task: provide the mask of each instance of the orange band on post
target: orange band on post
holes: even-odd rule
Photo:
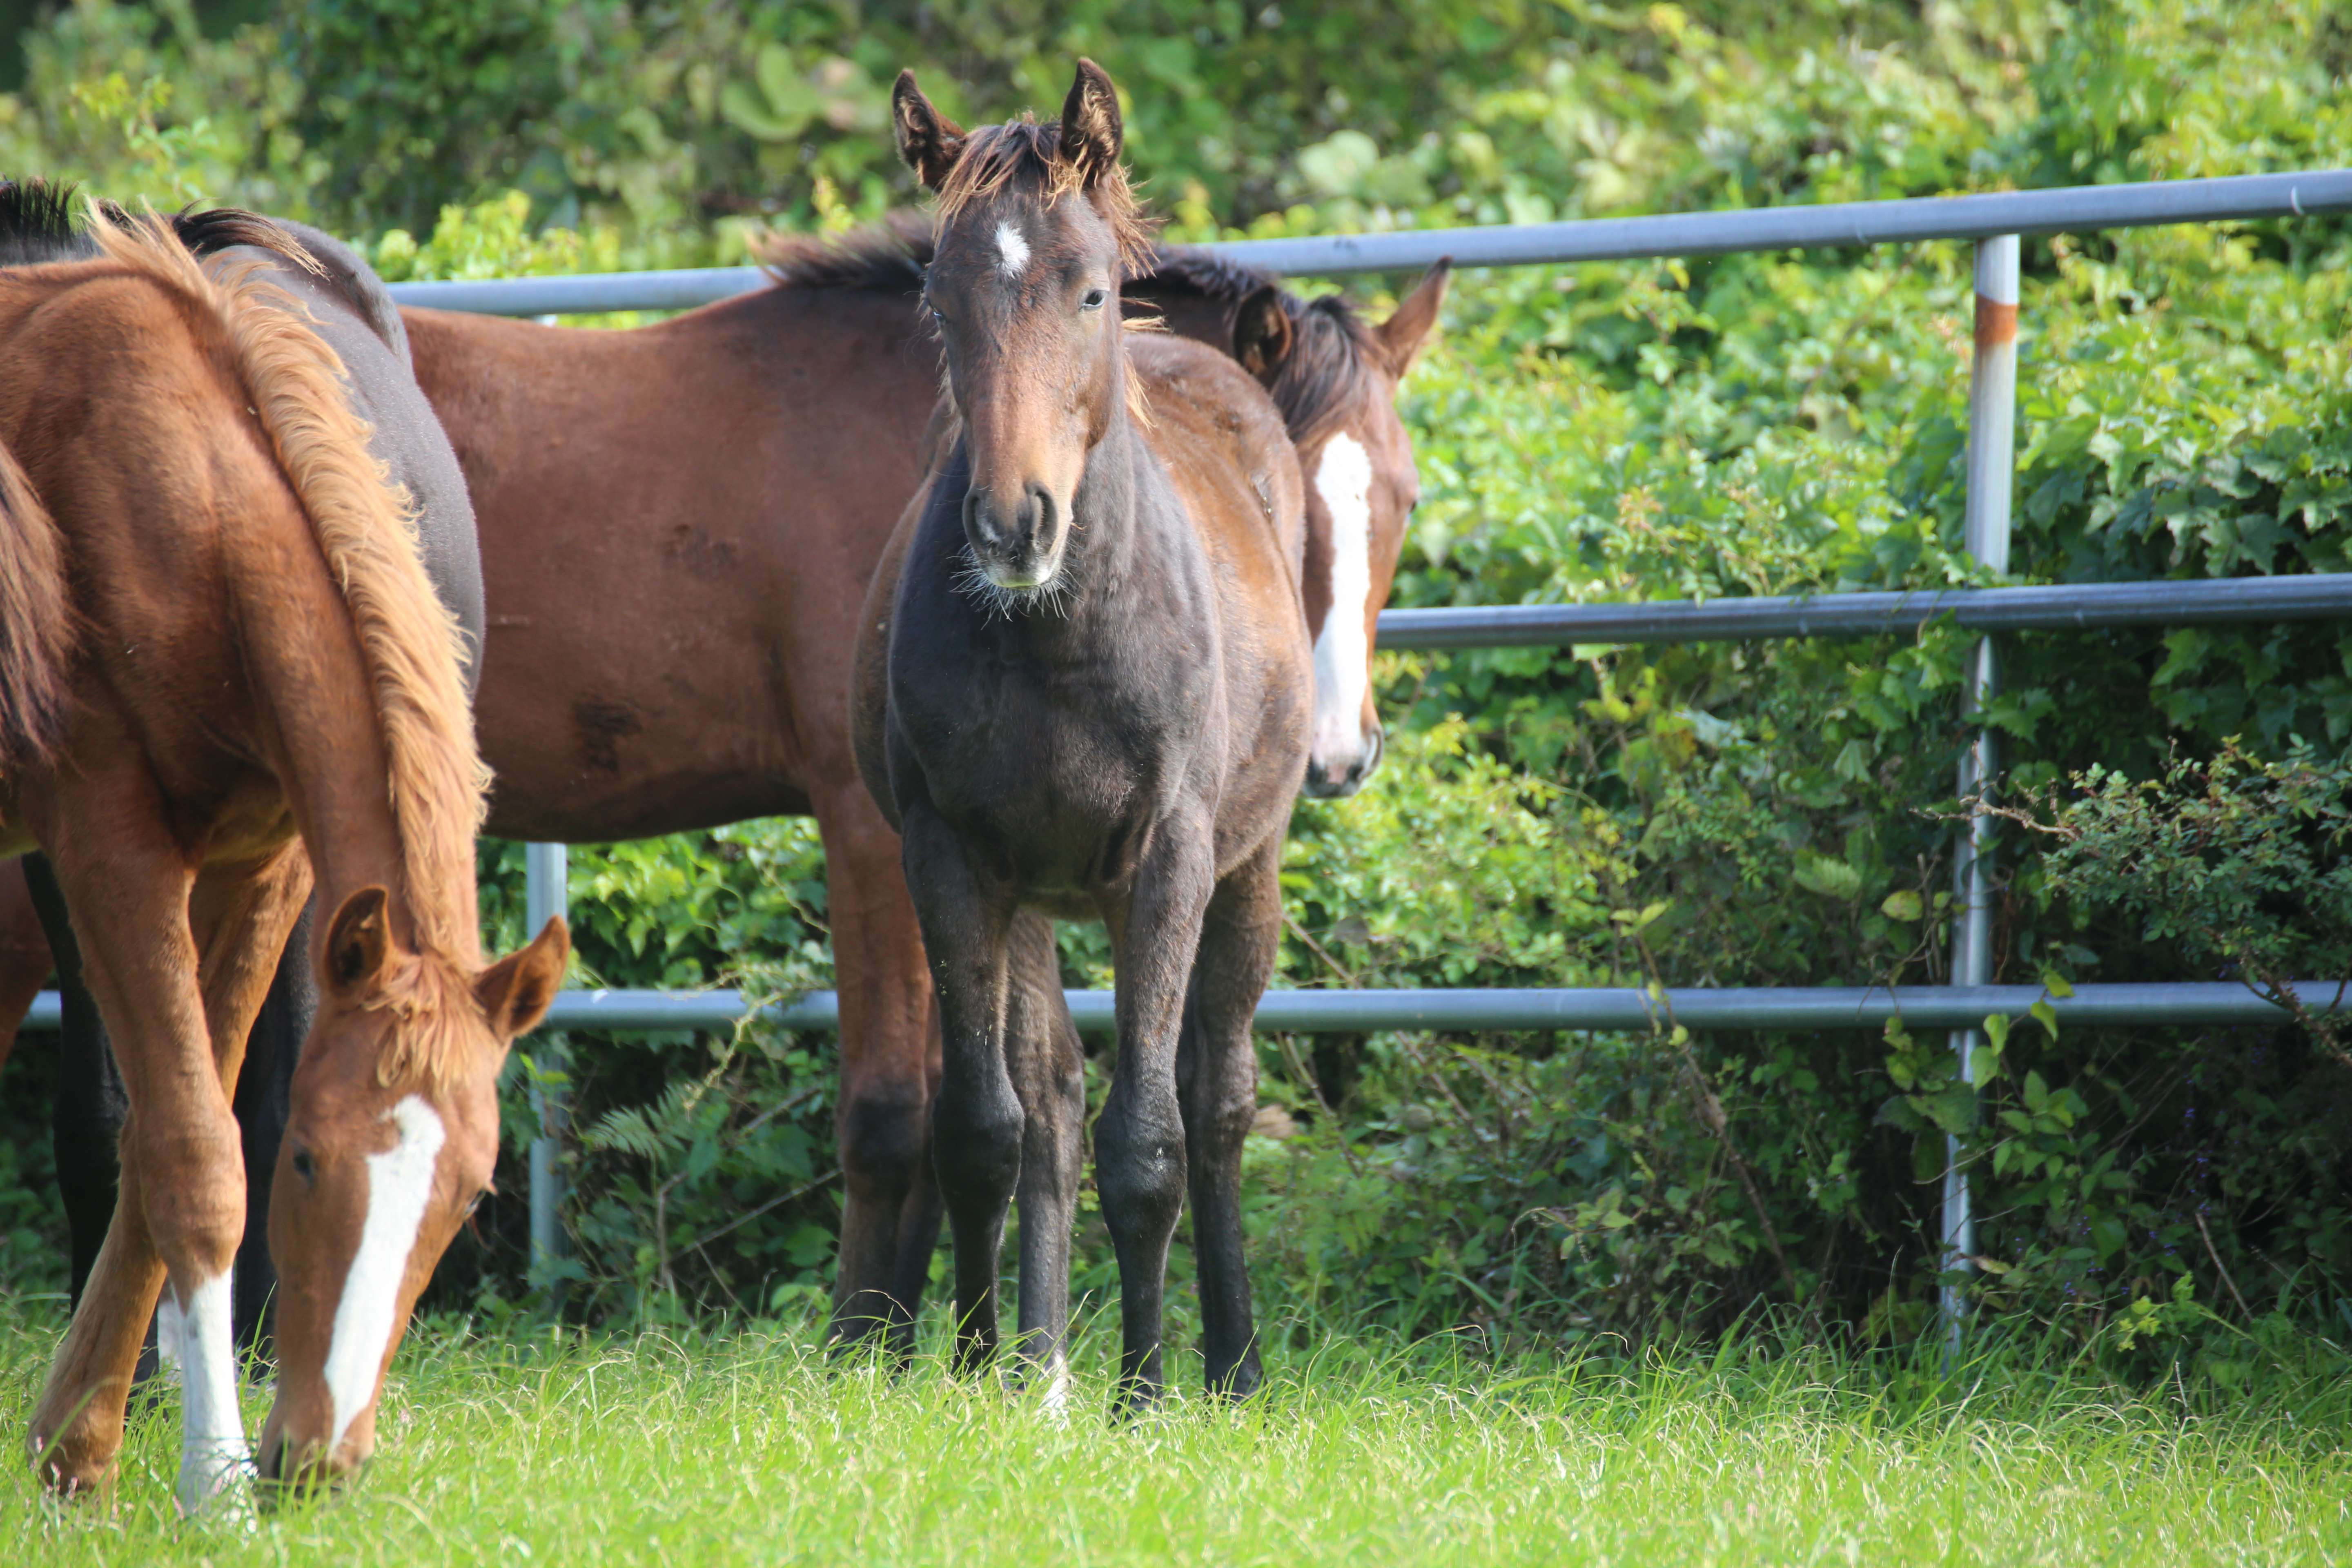
[[[1978,294],[1975,304],[1974,341],[1978,348],[1991,348],[2014,342],[2017,333],[2018,305],[2011,303],[2001,303]]]

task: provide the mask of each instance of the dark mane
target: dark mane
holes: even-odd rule
[[[1269,390],[1290,431],[1295,446],[1305,447],[1333,433],[1365,397],[1388,395],[1376,380],[1375,368],[1388,369],[1387,356],[1360,315],[1339,295],[1327,295],[1308,301],[1285,290],[1281,300],[1294,327],[1293,346]]]
[[[1279,275],[1236,262],[1213,253],[1183,247],[1160,247],[1150,256],[1150,269],[1131,279],[1129,282],[1153,296],[1186,291],[1209,301],[1234,307],[1260,289],[1280,284]]]
[[[933,253],[934,233],[929,218],[919,212],[897,208],[880,221],[834,237],[771,232],[753,243],[754,258],[770,273],[778,287],[910,294],[920,291],[925,269]]]
[[[32,265],[58,260],[77,259],[95,254],[95,247],[72,221],[71,208],[76,188],[72,183],[56,184],[38,178],[0,182],[0,268]]]
[[[1375,379],[1375,371],[1388,369],[1387,354],[1356,310],[1340,295],[1327,295],[1309,300],[1282,288],[1277,297],[1293,327],[1293,345],[1268,389],[1284,418],[1295,446],[1304,448],[1330,435],[1367,396],[1386,395]],[[1279,276],[1206,252],[1171,247],[1155,251],[1152,270],[1132,279],[1137,291],[1157,298],[1185,291],[1231,310],[1265,287],[1279,287]]]
[[[72,182],[54,183],[37,177],[0,183],[0,268],[87,258],[100,254],[94,241],[73,221],[73,203],[79,186]],[[239,209],[219,208],[199,212],[190,208],[171,216],[168,222],[184,247],[199,258],[237,246],[254,246],[281,256],[309,272],[324,276],[323,269],[302,244],[274,221]],[[127,223],[127,215],[116,204],[102,202],[98,205],[112,222]]]

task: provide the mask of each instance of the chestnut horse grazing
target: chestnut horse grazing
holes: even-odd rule
[[[240,245],[237,229],[190,212],[170,221],[194,255],[254,264],[335,353],[347,405],[368,426],[370,451],[406,494],[425,572],[475,652],[484,637],[482,587],[473,513],[455,456],[415,380],[397,307],[366,262],[332,237],[299,224],[281,224],[318,267],[312,268],[267,248]],[[70,1243],[69,1288],[77,1303],[115,1207],[119,1144],[128,1102],[95,1002],[81,981],[81,964],[62,894],[38,856],[0,862],[0,1007],[37,985],[54,962],[63,1005],[52,1141]],[[278,1284],[267,1246],[268,1215],[297,1055],[318,1009],[306,908],[250,1037],[234,1104],[242,1136],[247,1184],[247,1225],[233,1276],[231,1311],[240,1357],[272,1353],[267,1327]],[[33,183],[15,189],[18,204],[47,198],[52,234],[69,233],[64,189]],[[140,1375],[153,1370],[152,1352],[142,1352]],[[7,922],[37,914],[32,931]],[[74,247],[79,259],[96,253],[84,240]]]
[[[340,385],[338,358],[249,268],[204,268],[162,219],[116,222],[96,212],[88,258],[68,234],[49,236],[54,260],[0,273],[0,854],[41,847],[52,864],[129,1093],[119,1205],[33,1417],[28,1452],[46,1481],[69,1491],[101,1482],[120,1448],[129,1378],[159,1292],[167,1283],[184,1320],[182,1504],[194,1510],[229,1487],[247,1464],[229,1330],[229,1272],[244,1221],[244,1177],[230,1101],[248,1030],[313,882],[331,911],[312,940],[324,996],[301,1058],[271,1209],[280,1276],[278,1394],[262,1440],[266,1477],[331,1477],[367,1455],[381,1379],[416,1292],[488,1176],[499,1134],[493,1085],[508,1040],[539,1018],[559,981],[569,941],[555,922],[520,954],[486,968],[478,951],[472,847],[483,783],[465,706],[458,637]],[[264,220],[226,212],[201,221],[305,264],[302,247]]]
[[[1160,1336],[1167,1249],[1189,1184],[1194,1212],[1209,1388],[1242,1395],[1261,1381],[1239,1223],[1239,1160],[1256,1102],[1251,1018],[1276,957],[1282,841],[1306,766],[1314,675],[1299,591],[1305,504],[1297,460],[1274,403],[1232,360],[1181,338],[1129,335],[1119,310],[1120,287],[1149,247],[1123,166],[1117,92],[1100,68],[1083,59],[1057,125],[1019,121],[963,133],[902,73],[892,99],[900,154],[939,199],[940,233],[925,290],[948,360],[952,446],[903,522],[866,602],[854,710],[866,782],[895,823],[940,1005],[944,1069],[932,1115],[932,1156],[954,1243],[960,1365],[983,1364],[998,1347],[996,1287],[1003,1227],[1017,1186],[1024,1209],[1019,1352],[1050,1400],[1061,1397],[1082,1082],[1067,1024],[1036,1016],[1027,982],[1044,917],[1105,919],[1118,966],[1116,1076],[1096,1130],[1097,1186],[1119,1265],[1122,1298],[1121,1406],[1150,1405],[1164,1391]]]

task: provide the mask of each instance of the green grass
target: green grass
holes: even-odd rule
[[[2323,1562],[2352,1551],[2352,1463],[2343,1441],[2352,1412],[2340,1366],[2271,1369],[2260,1394],[2231,1400],[2186,1379],[2134,1393],[2017,1354],[1993,1354],[1954,1380],[1916,1357],[1862,1361],[1742,1340],[1712,1355],[1493,1365],[1428,1346],[1384,1356],[1340,1340],[1274,1357],[1268,1396],[1238,1412],[1185,1395],[1163,1415],[1121,1429],[1102,1419],[1109,1324],[1094,1322],[1081,1340],[1080,1404],[1061,1422],[991,1384],[955,1382],[927,1360],[903,1378],[827,1367],[803,1329],[682,1341],[660,1337],[489,1342],[446,1331],[413,1333],[387,1392],[379,1458],[352,1492],[241,1523],[183,1524],[170,1504],[177,1417],[170,1400],[135,1418],[112,1499],[63,1507],[39,1496],[22,1466],[0,1483],[0,1563],[1847,1563]],[[0,1426],[20,1434],[56,1326],[0,1310]]]

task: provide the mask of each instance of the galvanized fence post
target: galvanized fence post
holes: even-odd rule
[[[569,1125],[569,1093],[561,1086],[544,1086],[535,1075],[530,1089],[531,1111],[539,1131],[529,1148],[530,1273],[544,1285],[551,1309],[560,1309],[563,1294],[561,1280],[553,1277],[551,1266],[565,1254],[565,1237],[560,1220],[563,1179],[560,1162],[563,1136]],[[551,917],[568,914],[568,847],[560,843],[530,843],[525,846],[526,884],[526,938],[535,936]],[[569,1060],[562,1036],[541,1033],[535,1043],[534,1058],[539,1062]]]
[[[1975,307],[1963,546],[1971,557],[1998,575],[2008,572],[2013,475],[2020,239],[2012,234],[1979,241],[1975,258]],[[1950,981],[1957,986],[1990,984],[1993,968],[1992,818],[1979,809],[1971,811],[1956,850],[1954,931]],[[1967,1268],[1977,1249],[1962,1137],[1949,1133],[1943,1197],[1941,1266],[1946,1271]],[[1989,798],[2000,773],[1997,735],[1979,723],[1958,765],[1958,794],[1963,800]],[[1963,718],[1976,721],[1997,689],[1996,647],[1990,634],[1970,648],[1963,692]],[[1983,1037],[1979,1028],[1953,1030],[1950,1039],[1962,1079],[1974,1085],[1974,1055]],[[1951,1342],[1957,1346],[1969,1305],[1958,1287],[1946,1286],[1940,1304]]]

